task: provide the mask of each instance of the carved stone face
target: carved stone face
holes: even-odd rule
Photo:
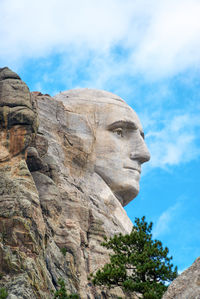
[[[146,145],[144,141],[144,135],[141,124],[135,112],[125,103],[117,103],[114,100],[113,103],[105,104],[103,111],[99,111],[98,116],[98,125],[96,129],[96,140],[94,148],[95,156],[95,172],[98,173],[111,189],[115,195],[124,206],[138,194],[139,190],[139,184],[141,169],[141,164],[149,160],[150,156]]]
[[[136,114],[122,99],[115,95],[108,92],[88,89],[82,89],[78,90],[73,90],[58,94],[55,98],[63,101],[68,113],[72,113],[72,116],[68,115],[68,121],[71,117],[72,121],[66,126],[73,127],[73,131],[77,136],[81,136],[80,131],[84,137],[84,143],[89,142],[87,148],[91,149],[90,155],[91,159],[88,164],[93,164],[93,171],[98,174],[109,187],[123,206],[133,199],[139,193],[139,184],[141,169],[141,164],[149,160],[150,155],[144,140],[144,136],[141,124]],[[77,115],[80,115],[81,122],[78,121]],[[86,124],[82,123],[84,117]]]

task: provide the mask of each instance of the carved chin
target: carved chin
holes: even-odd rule
[[[139,192],[139,183],[135,183],[134,186],[123,186],[123,189],[122,189],[118,191],[114,192],[115,195],[122,205],[123,206],[125,206],[137,196]]]
[[[99,167],[95,167],[95,171],[103,180],[111,190],[115,196],[124,207],[126,205],[137,196],[139,192],[139,186],[140,174],[137,172],[131,172],[129,176],[127,173],[121,172],[116,170],[116,173],[115,171],[111,171],[105,167],[101,167],[97,166]]]

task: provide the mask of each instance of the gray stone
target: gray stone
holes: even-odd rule
[[[200,257],[195,260],[195,261],[191,266],[182,273],[171,283],[166,292],[163,296],[162,299],[200,299]]]
[[[21,80],[21,78],[14,72],[7,67],[3,67],[5,68],[0,68],[0,82],[1,80],[10,79],[17,79]]]

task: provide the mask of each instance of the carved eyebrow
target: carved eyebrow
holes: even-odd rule
[[[135,122],[131,121],[128,121],[120,120],[118,121],[117,121],[109,125],[108,126],[108,130],[113,130],[119,127],[125,128],[128,129],[135,129],[133,130],[139,129]],[[140,130],[141,137],[144,139],[144,132]]]
[[[117,121],[109,125],[108,126],[108,130],[110,130],[120,127],[127,128],[138,129],[138,127],[134,122],[130,121],[118,120],[120,121]]]

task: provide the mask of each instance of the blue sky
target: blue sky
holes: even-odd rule
[[[154,236],[162,241],[169,249],[180,272],[188,266],[199,256],[200,240],[200,223],[199,219],[200,203],[199,177],[200,165],[200,23],[200,0],[190,0],[81,0],[0,0],[0,67],[7,66],[16,71],[28,85],[31,91],[40,91],[52,95],[71,88],[86,87],[104,89],[115,93],[125,99],[139,115],[146,135],[146,141],[151,153],[151,161],[143,166],[140,195],[125,208],[131,219],[145,215],[148,221],[154,221]]]

